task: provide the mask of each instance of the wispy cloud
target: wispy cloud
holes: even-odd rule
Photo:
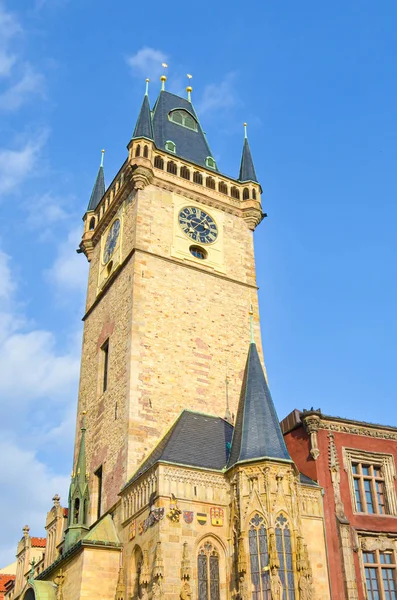
[[[207,113],[215,113],[216,111],[223,110],[236,106],[238,103],[238,97],[234,85],[236,73],[230,72],[218,83],[209,84],[204,88],[202,96],[197,105],[197,110],[200,115]]]
[[[0,110],[5,111],[14,111],[20,108],[33,94],[44,95],[44,78],[42,74],[34,70],[28,62],[22,66],[22,74],[16,82],[6,88],[4,92],[0,93]]]
[[[49,131],[43,130],[23,143],[17,149],[7,148],[0,148],[0,201],[4,199],[7,195],[15,193],[26,179],[33,174],[37,166],[40,156],[41,151],[47,140]]]
[[[126,58],[127,63],[131,68],[133,74],[137,76],[147,77],[151,79],[157,79],[163,71],[162,63],[167,62],[168,58],[166,54],[163,51],[149,47],[144,47],[137,52],[137,53]]]
[[[62,296],[66,292],[75,292],[83,294],[86,289],[87,283],[88,263],[82,256],[76,253],[76,249],[81,239],[82,231],[81,227],[76,227],[69,231],[68,237],[64,239],[58,247],[56,258],[51,268],[45,272],[45,278],[58,292],[62,292]]]
[[[44,77],[29,61],[24,58],[20,41],[24,34],[22,25],[15,15],[6,9],[4,3],[0,1],[0,77],[2,84],[0,91],[0,111],[16,111],[34,95],[40,94],[44,94],[45,81]]]

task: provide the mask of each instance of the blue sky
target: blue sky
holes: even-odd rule
[[[187,73],[193,74],[193,100],[221,171],[237,176],[243,139],[242,122],[247,121],[252,154],[263,189],[263,208],[269,215],[255,233],[263,344],[271,389],[280,419],[296,407],[321,407],[326,414],[397,425],[395,394],[396,318],[397,124],[396,36],[397,6],[394,0],[334,2],[279,0],[246,1],[239,6],[220,0],[199,13],[196,5],[82,0],[0,0],[0,208],[2,216],[0,235],[0,331],[2,432],[0,439],[2,492],[0,496],[0,567],[12,561],[22,527],[28,522],[32,534],[39,535],[53,494],[60,493],[66,503],[72,452],[87,262],[75,253],[81,235],[81,221],[99,165],[101,148],[106,148],[105,173],[108,184],[122,163],[142,99],[145,77],[151,77],[150,98],[153,103],[158,93],[161,62],[169,63],[167,88],[184,94]]]

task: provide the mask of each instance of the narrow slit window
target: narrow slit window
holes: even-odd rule
[[[108,377],[109,355],[109,340],[108,340],[103,344],[102,348],[103,356],[103,371],[102,386],[102,390],[104,393],[107,389],[108,385]]]
[[[96,479],[97,495],[97,512],[96,516],[98,520],[99,519],[101,515],[102,501],[102,487],[103,473],[103,469],[101,465],[94,474]]]

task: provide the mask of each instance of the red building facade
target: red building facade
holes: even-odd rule
[[[300,411],[295,410],[282,421],[281,425],[290,455],[302,473],[319,483],[324,491],[324,512],[329,561],[329,571],[333,598],[340,600],[397,600],[397,474],[396,470],[397,450],[397,428],[371,424],[323,415],[320,410]]]

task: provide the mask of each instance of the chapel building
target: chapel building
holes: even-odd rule
[[[14,588],[7,593],[7,600],[74,600],[81,598],[108,600],[184,599],[205,600],[330,600],[322,486],[295,463],[285,443],[268,386],[261,345],[253,235],[264,216],[259,185],[246,133],[238,178],[226,176],[215,161],[191,100],[190,86],[186,98],[167,92],[163,75],[162,88],[154,105],[150,105],[147,89],[128,149],[128,157],[107,189],[102,161],[86,212],[80,250],[90,263],[84,325],[74,463],[67,508],[63,508],[57,495],[47,518],[45,547],[39,559],[26,561],[26,549],[32,547],[28,531],[24,533]]]

